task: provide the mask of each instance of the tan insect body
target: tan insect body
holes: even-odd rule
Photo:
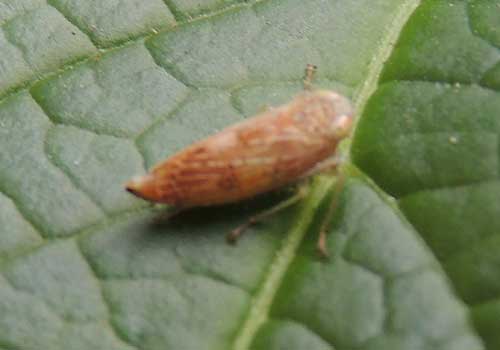
[[[142,198],[155,202],[165,203],[183,208],[215,205],[238,201],[287,185],[310,173],[318,164],[333,156],[339,142],[350,133],[353,116],[353,111],[348,99],[331,90],[303,91],[287,104],[269,110],[225,129],[180,151],[154,167],[147,175],[135,178],[126,184],[127,190]]]

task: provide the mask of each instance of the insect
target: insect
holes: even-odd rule
[[[347,98],[333,91],[311,89],[311,83],[316,67],[308,64],[304,81],[304,91],[293,98],[289,103],[265,111],[258,115],[228,127],[217,133],[193,144],[153,167],[147,175],[134,178],[126,184],[126,189],[137,196],[149,201],[169,204],[180,210],[193,207],[218,205],[240,201],[284,186],[325,170],[335,168],[339,163],[335,155],[338,143],[350,134],[353,117],[353,110]],[[232,231],[228,236],[228,241],[235,241],[247,227],[267,216],[297,201],[304,194],[299,191],[296,195],[272,208],[251,218],[248,222]],[[324,234],[320,234],[318,248],[322,254],[326,254]]]

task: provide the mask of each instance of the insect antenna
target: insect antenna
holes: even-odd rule
[[[307,64],[305,71],[305,75],[303,80],[303,84],[304,90],[311,91],[312,89],[312,84],[316,70],[317,70],[317,66],[312,64]]]

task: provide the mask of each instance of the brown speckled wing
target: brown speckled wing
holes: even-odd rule
[[[250,197],[282,186],[294,180],[328,155],[330,148],[322,139],[310,140],[309,135],[297,127],[293,117],[281,110],[274,110],[272,115],[266,115],[250,124],[245,124],[225,130],[218,134],[215,141],[213,137],[197,143],[169,159],[167,165],[156,169],[161,180],[158,185],[163,198],[167,198],[166,202],[179,205],[182,201],[183,206],[199,206],[226,203]]]

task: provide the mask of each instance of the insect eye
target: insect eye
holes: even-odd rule
[[[335,137],[340,139],[343,138],[347,137],[350,133],[352,126],[352,115],[348,115],[345,114],[338,116],[335,117],[332,127]]]
[[[352,127],[353,115],[353,110],[350,101],[345,97],[340,95],[333,92],[329,92],[328,98],[331,108],[332,112],[331,117],[331,131],[332,135],[336,138],[342,138],[347,137],[350,133]]]

